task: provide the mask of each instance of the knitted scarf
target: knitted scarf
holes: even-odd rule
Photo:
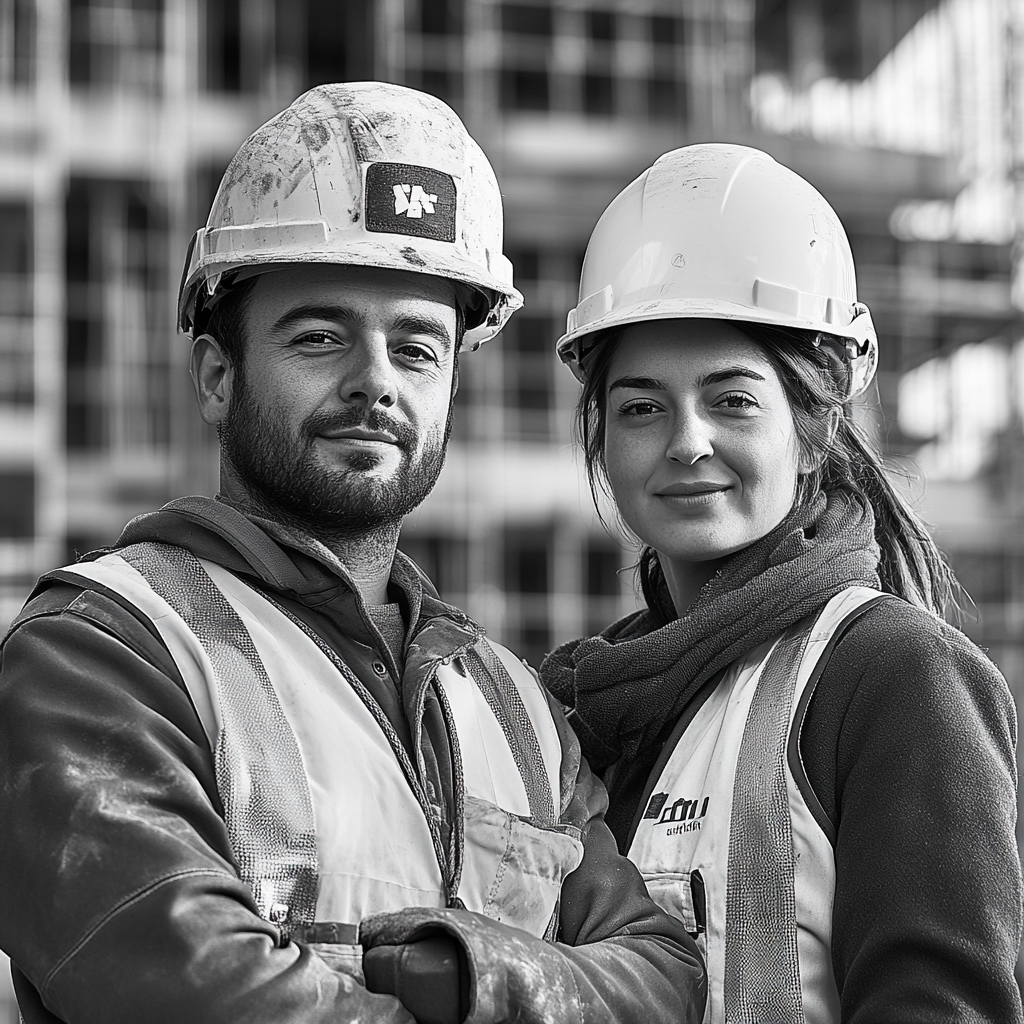
[[[874,538],[874,517],[864,499],[853,492],[833,491],[796,508],[769,534],[727,559],[684,615],[665,625],[647,608],[621,619],[595,637],[573,641],[554,650],[543,662],[541,673],[544,684],[565,705],[576,710],[571,720],[592,767],[599,771],[617,761],[652,764],[673,725],[702,685],[719,671],[817,609],[842,590],[852,585],[878,586],[879,551]]]

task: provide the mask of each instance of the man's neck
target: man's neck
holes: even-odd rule
[[[364,603],[369,606],[382,605],[388,603],[387,590],[398,539],[399,528],[396,524],[393,528],[386,528],[355,537],[341,537],[322,534],[314,536],[334,553],[347,570]]]
[[[317,524],[299,520],[283,514],[279,509],[268,507],[227,474],[221,474],[221,495],[243,513],[279,523],[283,526],[303,532],[327,547],[343,565],[364,603],[369,606],[387,604],[387,590],[401,526],[400,523],[383,524],[372,529],[342,534]]]

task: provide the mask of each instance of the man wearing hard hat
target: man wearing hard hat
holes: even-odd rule
[[[589,772],[570,729],[527,669],[463,613],[445,604],[396,543],[403,517],[425,498],[442,468],[460,352],[493,337],[520,302],[502,246],[501,200],[491,167],[451,110],[430,96],[380,82],[317,87],[258,130],[236,154],[188,255],[179,298],[180,326],[193,338],[192,371],[202,417],[218,429],[222,461],[219,498],[183,498],[131,522],[114,547],[44,576],[5,640],[0,678],[0,945],[10,956],[24,1021],[166,1022],[578,1022],[698,1021],[704,1004],[703,967],[684,928],[650,902],[639,873],[618,852],[603,819],[605,793]]]

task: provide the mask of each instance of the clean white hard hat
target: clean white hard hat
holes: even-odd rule
[[[480,301],[468,313],[463,347],[474,348],[495,335],[523,299],[512,283],[512,265],[502,252],[503,232],[501,195],[490,163],[452,109],[430,94],[383,82],[325,84],[308,91],[252,134],[242,145],[224,173],[206,225],[192,238],[177,299],[179,328],[190,334],[198,304],[209,303],[229,281],[297,262],[347,264],[425,273],[467,285]]]
[[[836,212],[808,182],[758,149],[726,144],[699,144],[667,152],[616,197],[601,216],[591,236],[583,265],[578,306],[569,312],[566,332],[556,345],[559,355],[582,380],[581,360],[601,331],[635,322],[669,318],[713,318],[792,327],[841,339],[842,355],[850,369],[851,398],[867,389],[877,364],[877,336],[867,306],[857,301],[854,263],[847,237]]]

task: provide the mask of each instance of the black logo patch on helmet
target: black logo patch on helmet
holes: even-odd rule
[[[368,231],[418,236],[454,243],[456,235],[456,191],[453,177],[431,168],[399,163],[374,163],[367,168],[365,190],[365,224]]]

